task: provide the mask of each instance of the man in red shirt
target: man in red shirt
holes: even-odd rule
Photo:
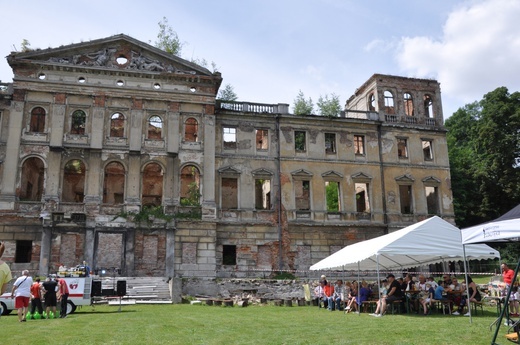
[[[30,289],[31,295],[31,313],[33,316],[36,310],[37,309],[38,309],[38,313],[43,316],[43,309],[41,299],[41,289],[40,278],[36,278],[35,282],[31,285]]]
[[[514,276],[514,270],[510,269],[507,264],[503,263],[501,265],[503,280],[503,281],[506,285],[506,289],[507,288],[512,284]]]
[[[334,308],[333,296],[334,294],[334,286],[331,284],[327,282],[323,288],[324,290],[324,299],[328,300],[327,301],[327,304],[328,310],[332,311]]]
[[[58,301],[60,301],[61,308],[60,317],[61,318],[65,318],[67,315],[67,305],[69,293],[69,290],[66,282],[64,278],[59,278],[58,281]]]

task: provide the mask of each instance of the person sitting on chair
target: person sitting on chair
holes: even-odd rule
[[[381,317],[385,313],[387,306],[397,300],[402,299],[402,292],[398,282],[393,274],[388,274],[387,279],[390,284],[388,289],[386,295],[381,296],[381,297],[377,303],[377,307],[375,313],[369,315],[379,317]]]

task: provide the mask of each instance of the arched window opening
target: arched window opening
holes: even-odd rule
[[[403,99],[404,105],[405,115],[408,116],[414,116],[414,108],[412,96],[410,93],[404,93]]]
[[[110,204],[124,204],[125,170],[124,166],[120,163],[116,162],[112,162],[106,165],[104,173],[103,199],[103,203]]]
[[[64,170],[62,190],[62,200],[65,202],[73,202],[82,203],[84,199],[86,169],[84,163],[80,160],[76,159],[70,161],[65,164]]]
[[[117,137],[121,138],[124,137],[125,131],[125,118],[123,114],[119,113],[115,113],[111,116],[110,123],[110,137]]]
[[[31,157],[24,161],[22,166],[21,181],[21,191],[19,197],[21,201],[41,201],[42,196],[43,192],[44,180],[44,165],[42,160],[35,157]]]
[[[155,139],[157,140],[162,139],[162,133],[163,123],[161,117],[157,116],[151,116],[148,121],[148,139]]]
[[[162,202],[163,190],[163,169],[159,164],[155,163],[150,163],[143,169],[142,182],[142,191],[141,202],[143,206],[161,206]]]
[[[425,117],[429,118],[433,118],[434,117],[433,106],[433,101],[431,96],[427,94],[424,97],[424,105]]]
[[[192,118],[188,118],[185,122],[185,131],[184,140],[188,142],[196,142],[198,137],[198,122],[196,119]]]
[[[376,109],[376,101],[374,93],[371,93],[368,98],[368,110],[371,111],[375,111]]]
[[[40,133],[44,133],[45,128],[46,110],[41,107],[36,107],[31,111],[30,126],[30,132]]]
[[[70,133],[72,134],[83,135],[85,132],[86,119],[86,115],[84,111],[80,110],[77,110],[72,113],[71,129]]]
[[[182,206],[200,206],[200,199],[201,195],[200,190],[200,174],[199,170],[196,166],[188,165],[183,167],[181,171],[181,181],[180,202]]]
[[[393,94],[389,91],[385,91],[384,94],[385,108],[385,112],[388,114],[395,114],[394,98]]]

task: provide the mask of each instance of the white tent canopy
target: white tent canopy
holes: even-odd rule
[[[462,243],[464,244],[511,241],[518,241],[520,238],[520,204],[500,217],[492,221],[468,228],[462,229]]]
[[[464,260],[464,253],[461,238],[461,231],[449,223],[438,217],[434,216],[425,220],[386,235],[347,246],[310,267],[311,270],[332,270],[336,269],[349,270],[395,270],[446,261],[459,260]],[[466,245],[466,259],[479,259],[500,258],[499,252],[484,244]]]

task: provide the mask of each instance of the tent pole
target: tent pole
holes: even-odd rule
[[[360,263],[358,260],[358,277],[357,281],[358,287],[357,289],[358,299],[360,302],[360,291],[361,287],[360,274]],[[358,315],[361,316],[361,306],[363,305],[358,305],[357,307]],[[356,303],[357,305],[357,300]]]
[[[465,247],[464,243],[463,245],[463,250],[464,264],[464,268],[466,287],[466,298],[467,296],[466,303],[468,309],[470,324],[472,323],[471,305],[470,298],[469,290],[468,277],[468,269]]]

